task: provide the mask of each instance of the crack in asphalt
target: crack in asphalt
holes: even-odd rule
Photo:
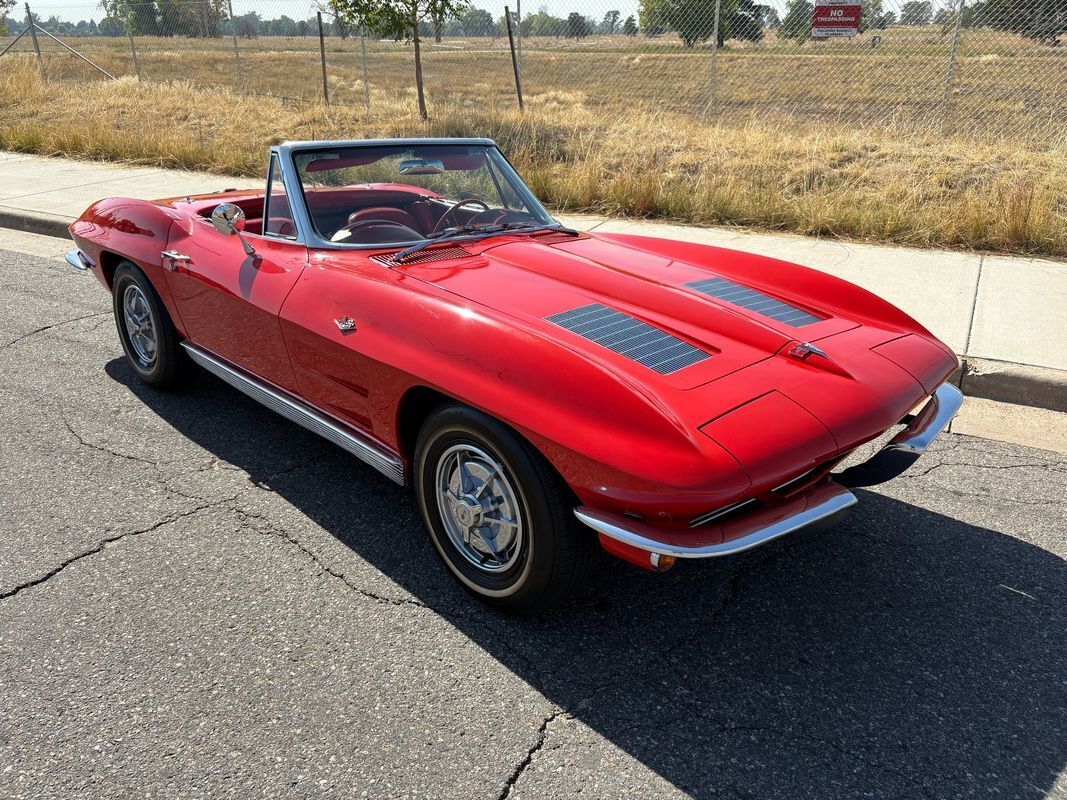
[[[665,641],[649,645],[649,657],[629,666],[627,670],[614,672],[580,698],[566,707],[556,707],[543,719],[538,731],[536,740],[517,764],[512,769],[496,800],[506,800],[518,782],[545,746],[549,729],[553,722],[561,718],[571,718],[598,695],[611,688],[616,680],[632,675],[655,660],[663,660],[690,692],[696,692],[688,679],[671,659],[670,655],[691,640],[687,633],[671,643]],[[759,558],[755,558],[735,570],[727,579],[724,592],[719,602],[711,611],[711,615],[719,615],[736,603],[742,592],[742,582],[747,575],[781,556],[777,548]],[[632,727],[641,727],[639,722]]]
[[[0,350],[4,350],[22,341],[38,334],[52,329],[84,320],[105,315],[110,316],[112,312],[107,311],[105,312],[98,312],[46,325],[21,335],[11,340],[0,346]]]
[[[194,509],[178,513],[156,522],[147,527],[135,530],[119,532],[112,536],[108,536],[98,542],[92,547],[68,558],[47,572],[4,591],[0,592],[0,601],[16,596],[23,591],[45,583],[65,570],[73,564],[81,560],[99,553],[109,546],[128,538],[150,533],[160,528],[213,507],[219,506],[226,502],[231,502],[231,497],[222,500],[200,506]]]
[[[429,612],[450,620],[457,620],[480,627],[496,635],[496,642],[510,652],[532,674],[539,672],[526,654],[515,648],[504,638],[505,632],[483,619],[478,618],[469,613],[432,606],[418,599],[388,596],[374,592],[355,583],[344,573],[331,566],[320,556],[298,538],[263,515],[243,508],[234,508],[235,512],[246,521],[257,534],[281,539],[298,550],[323,573],[340,581],[349,589],[364,598],[381,605],[413,608]]]
[[[539,728],[536,741],[527,751],[525,755],[513,769],[501,790],[498,794],[496,800],[506,800],[511,794],[515,786],[529,766],[544,747],[548,737],[548,730],[552,723],[562,717],[571,716],[564,710],[558,709],[543,719]]]
[[[83,438],[73,427],[69,420],[64,415],[63,420],[65,426],[69,432],[77,441],[79,446],[109,455],[115,457],[142,463],[152,466],[158,469],[161,463],[153,459],[149,459],[113,450],[105,446],[90,442]]]
[[[1039,463],[1027,463],[1000,465],[979,464],[964,462],[945,461],[932,465],[919,472],[911,472],[901,477],[912,479],[925,477],[944,467],[961,467],[999,471],[1026,468],[1035,468],[1052,469],[1058,472],[1062,462],[1054,461]]]

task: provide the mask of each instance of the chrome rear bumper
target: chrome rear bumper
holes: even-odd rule
[[[888,480],[906,470],[947,426],[962,404],[962,395],[956,387],[946,383],[939,387],[920,411],[886,446],[867,462],[832,476],[834,481],[820,483],[781,503],[761,507],[756,511],[731,518],[721,524],[709,524],[683,530],[668,530],[626,517],[582,506],[575,509],[575,517],[601,535],[645,552],[678,558],[707,558],[739,553],[788,534],[808,529],[824,529],[834,525],[858,499],[846,487],[868,486]]]
[[[80,271],[87,271],[92,267],[92,263],[88,257],[83,252],[78,249],[74,249],[66,253],[64,257],[65,261],[72,267]]]

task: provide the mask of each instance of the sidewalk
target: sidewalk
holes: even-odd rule
[[[953,348],[965,362],[960,381],[965,394],[1067,412],[1067,264],[1027,258],[880,246],[788,235],[750,233],[734,229],[698,227],[581,215],[558,215],[562,222],[586,230],[659,236],[756,252],[822,270],[867,288],[903,309]],[[148,199],[259,185],[255,179],[224,177],[156,168],[138,168],[0,152],[0,226],[66,237],[66,226],[96,199],[116,195]]]

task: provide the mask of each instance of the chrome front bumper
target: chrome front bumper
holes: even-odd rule
[[[885,481],[907,469],[948,425],[962,404],[962,395],[956,387],[946,383],[937,389],[926,404],[886,446],[867,462],[834,476],[834,481],[820,483],[790,499],[719,523],[682,530],[666,530],[626,517],[582,506],[575,509],[576,517],[600,535],[645,552],[678,558],[707,558],[739,553],[791,533],[809,529],[825,529],[837,523],[858,500],[847,487],[866,486]]]
[[[93,265],[90,259],[83,252],[78,249],[74,249],[66,253],[64,257],[65,261],[72,267],[80,271],[89,271]]]
[[[910,421],[907,426],[873,457],[864,463],[849,468],[833,476],[834,480],[847,487],[864,487],[884,482],[904,472],[925,452],[934,440],[949,424],[962,405],[963,395],[955,386],[945,383],[938,388],[924,406]]]

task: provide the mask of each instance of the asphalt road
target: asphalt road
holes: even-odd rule
[[[572,606],[535,621],[518,621],[487,611],[461,593],[439,565],[409,495],[339,451],[206,376],[186,394],[161,394],[138,385],[120,356],[107,296],[95,280],[53,261],[0,251],[0,797],[589,797],[1067,797],[1067,460],[1045,452],[947,434],[912,472],[863,496],[847,521],[820,536],[793,537],[730,560],[685,565],[660,577],[605,559],[594,586]]]

